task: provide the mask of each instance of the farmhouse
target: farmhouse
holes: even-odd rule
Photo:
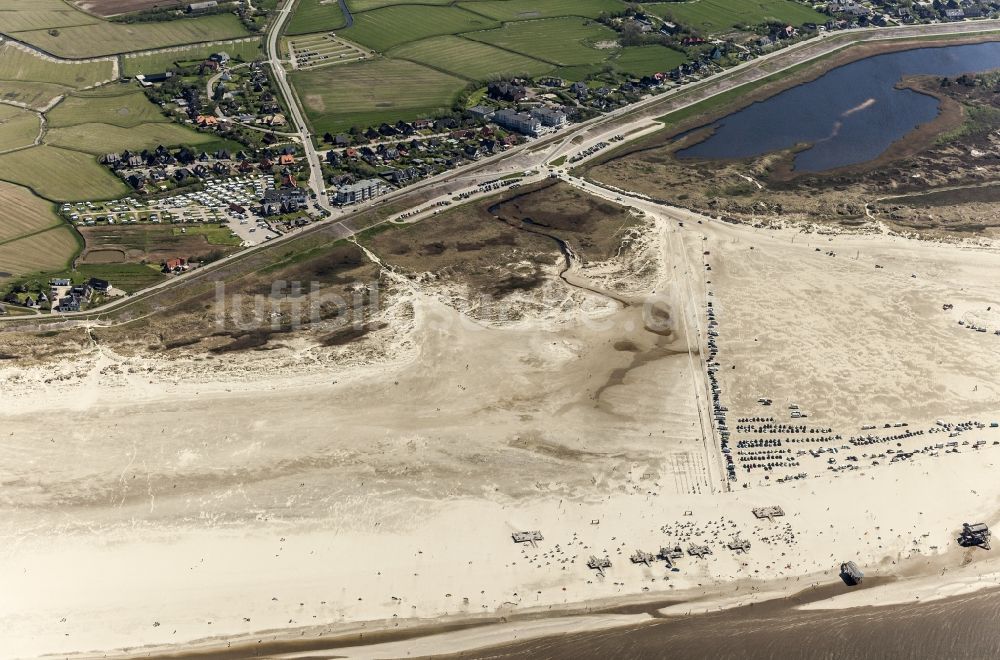
[[[188,265],[186,259],[182,258],[169,258],[162,264],[162,271],[165,273],[179,273],[187,270]]]
[[[173,72],[162,72],[164,73],[144,74],[137,74],[135,77],[141,86],[146,87],[150,87],[155,83],[161,83],[166,81],[173,76]]]
[[[190,3],[187,8],[188,13],[196,13],[205,11],[216,8],[218,4],[217,0],[207,0],[205,1]]]

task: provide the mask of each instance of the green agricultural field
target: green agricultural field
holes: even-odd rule
[[[296,35],[340,29],[346,25],[346,20],[337,0],[299,0],[294,12],[284,29],[284,33],[288,35]]]
[[[374,59],[361,62],[292,73],[289,77],[303,103],[314,133],[341,132],[353,126],[364,127],[385,121],[408,120],[431,115],[451,107],[458,96],[467,85],[466,81],[407,61],[383,59]]]
[[[46,83],[22,82],[13,82],[0,80],[0,100],[10,103],[23,104],[38,111],[45,107],[59,95],[66,93],[67,89],[63,86]]]
[[[80,11],[59,0],[4,0],[0,5],[0,31],[7,33],[28,30],[57,28],[100,23],[101,19],[91,16]]]
[[[682,3],[666,3],[644,4],[644,8],[654,14],[671,20],[705,35],[714,35],[729,32],[738,26],[752,26],[772,20],[793,25],[801,25],[805,23],[825,23],[828,17],[813,10],[808,6],[792,0],[692,0]]]
[[[212,54],[223,51],[236,60],[246,62],[263,57],[260,37],[215,43],[211,45],[192,45],[140,55],[126,55],[122,57],[123,66],[122,75],[133,76],[140,73],[150,74],[162,72],[176,67],[179,62],[203,61]]]
[[[624,48],[612,62],[613,66],[621,71],[637,76],[643,76],[666,72],[677,67],[687,61],[687,56],[681,52],[659,45],[632,47]]]
[[[415,4],[414,0],[347,0],[347,4],[350,10],[354,13],[362,12],[389,6],[407,4]],[[454,3],[454,0],[419,0],[419,4],[426,5],[449,5]]]
[[[60,57],[71,58],[83,58],[202,42],[212,42],[246,36],[247,32],[236,16],[229,14],[222,14],[202,17],[161,22],[125,24],[103,21],[91,24],[47,30],[15,31],[12,36]]]
[[[237,236],[232,236],[232,230],[226,225],[221,226],[219,225],[210,224],[208,225],[187,225],[173,228],[173,235],[178,236],[184,234],[190,236],[204,236],[206,241],[210,245],[215,245],[235,247],[239,247],[243,241]]]
[[[68,96],[46,115],[51,129],[89,123],[103,123],[127,128],[149,123],[170,122],[169,118],[163,115],[159,107],[152,103],[141,90],[131,87],[117,86],[82,92]]]
[[[59,270],[67,268],[82,247],[79,236],[69,225],[61,224],[43,232],[33,234],[16,240],[0,243],[0,286],[20,276],[30,273]]]
[[[82,199],[108,199],[122,196],[129,191],[125,184],[99,164],[91,154],[43,145],[0,155],[0,179],[29,187],[38,195],[53,201],[78,201]]]
[[[142,91],[134,88],[115,86],[76,93],[68,97],[47,114],[50,127],[44,138],[45,144],[101,155],[114,151],[147,149],[162,145],[171,146],[208,144],[217,138],[175,123],[161,113],[160,109],[148,100]]]
[[[4,244],[63,224],[62,220],[57,217],[52,204],[34,195],[27,188],[0,181],[0,207],[17,209],[17,213],[6,213],[0,216],[0,244]]]
[[[134,151],[154,148],[159,145],[172,146],[197,146],[215,141],[215,136],[195,131],[174,123],[167,122],[143,124],[128,128],[102,123],[87,123],[61,128],[52,128],[46,135],[44,144],[85,152],[99,156],[111,152],[119,152],[126,149]]]
[[[550,72],[554,67],[550,64],[508,51],[503,50],[487,44],[449,35],[422,40],[402,45],[388,52],[390,57],[415,61],[440,70],[474,81],[481,81],[500,76],[513,76],[518,75],[535,76]]]
[[[35,112],[7,105],[0,105],[0,152],[31,146],[39,134],[41,127],[40,117]]]
[[[569,16],[596,18],[603,13],[622,12],[628,7],[620,0],[482,0],[478,1],[459,2],[459,6],[504,22],[530,19]]]
[[[91,86],[99,82],[111,80],[114,68],[112,60],[81,62],[55,62],[21,49],[13,44],[7,42],[0,45],[0,81],[21,81],[51,83],[62,85],[71,88],[79,88]]]
[[[566,17],[508,23],[498,29],[470,33],[462,36],[488,43],[538,59],[561,65],[575,65],[596,64],[604,61],[616,52],[616,48],[596,48],[596,44],[616,44],[617,35],[614,31],[598,23],[580,18]]]
[[[497,21],[451,6],[445,7],[406,5],[369,11],[356,15],[354,25],[350,28],[341,31],[338,35],[377,51],[384,52],[397,45],[434,36],[487,29],[498,25]]]

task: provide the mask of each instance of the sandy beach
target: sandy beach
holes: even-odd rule
[[[101,344],[54,367],[3,365],[0,376],[4,442],[0,446],[1,625],[5,658],[127,656],[188,649],[214,651],[309,638],[356,644],[367,635],[468,621],[505,624],[404,644],[418,654],[449,653],[541,634],[642,623],[645,614],[568,617],[618,604],[670,602],[666,615],[730,608],[838,582],[839,563],[853,559],[873,578],[898,578],[890,584],[837,596],[809,607],[851,607],[951,594],[996,584],[1000,570],[983,550],[957,547],[962,522],[998,522],[1000,487],[992,477],[1000,457],[1000,387],[992,368],[1000,352],[1000,308],[992,309],[1000,252],[988,244],[920,242],[871,227],[862,232],[736,226],[626,198],[650,220],[643,248],[623,258],[653,260],[657,276],[630,282],[622,263],[591,264],[573,276],[669,308],[667,327],[650,333],[649,306],[625,306],[566,285],[561,299],[509,324],[474,322],[449,305],[450,294],[432,282],[401,284],[385,310],[397,323],[371,336],[354,353],[296,345],[205,361],[123,357]],[[796,456],[795,467],[741,471],[729,482],[711,425],[705,351],[707,302],[718,315],[718,377],[731,418],[772,414],[788,421],[789,404],[808,411],[808,423],[841,434],[838,454]],[[865,426],[900,422],[927,433],[878,446],[913,454],[901,461],[846,442]],[[694,543],[711,545],[712,555],[677,559],[678,570],[629,562],[631,553]],[[982,422],[954,438],[960,451],[916,451],[949,439],[938,423]],[[350,657],[399,657],[403,648],[391,640],[383,647],[354,647]],[[511,533],[539,529],[538,547],[513,543]],[[786,516],[760,521],[751,509],[779,505]],[[585,566],[591,555],[612,561],[603,577]],[[744,555],[725,547],[736,535],[752,544]],[[971,331],[959,321],[989,326],[989,333]]]

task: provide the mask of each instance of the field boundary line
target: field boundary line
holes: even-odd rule
[[[41,229],[21,235],[7,239],[0,240],[0,246],[2,246],[52,231],[56,229],[65,228],[73,229],[71,225],[61,220],[57,222],[57,223]]]

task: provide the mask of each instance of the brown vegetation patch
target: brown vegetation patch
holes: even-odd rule
[[[127,226],[115,226],[79,227],[87,246],[78,263],[83,264],[132,263],[160,263],[169,258],[179,257],[192,261],[199,261],[206,258],[214,259],[231,253],[239,249],[234,246],[210,244],[204,234],[191,233],[175,234],[173,226],[143,225]]]
[[[365,244],[391,266],[411,274],[432,273],[443,281],[465,284],[473,291],[499,298],[515,291],[526,291],[541,285],[545,279],[543,268],[558,263],[560,250],[555,242],[542,236],[519,231],[496,218],[489,210],[495,200],[460,206],[414,224],[395,227],[362,240]]]
[[[370,333],[384,329],[389,325],[383,322],[378,323],[360,324],[353,324],[337,330],[321,338],[320,343],[325,346],[343,346],[357,341],[363,338]]]
[[[73,0],[73,4],[86,11],[105,17],[134,12],[157,9],[170,9],[180,7],[182,3],[178,0]]]
[[[637,223],[624,207],[587,194],[566,183],[560,182],[545,184],[503,201],[492,210],[507,222],[526,223],[532,227],[567,243],[575,254],[584,261],[604,261],[615,255],[622,241],[622,230]]]

